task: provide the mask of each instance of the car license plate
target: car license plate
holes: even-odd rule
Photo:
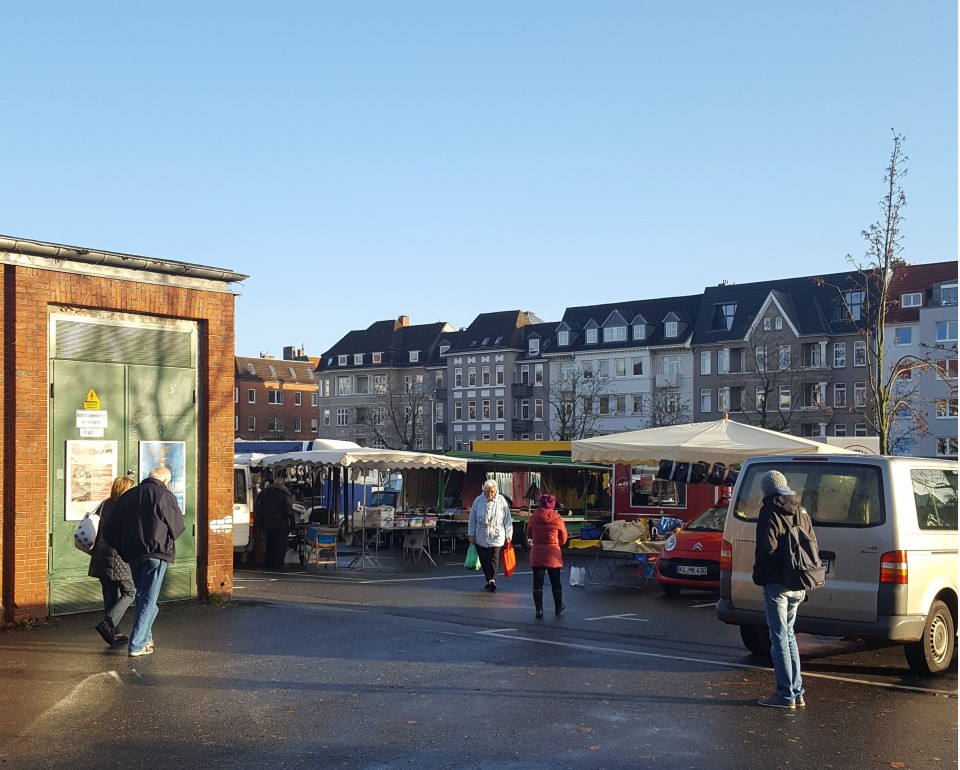
[[[707,575],[708,571],[708,568],[704,566],[691,566],[679,565],[677,568],[677,573],[685,575]]]

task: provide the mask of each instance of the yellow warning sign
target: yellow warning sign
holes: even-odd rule
[[[84,400],[84,410],[101,410],[101,402],[94,389],[91,388],[88,392]]]

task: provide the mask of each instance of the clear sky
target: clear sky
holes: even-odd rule
[[[386,0],[86,2],[5,2],[0,9],[3,46],[0,234],[221,267],[249,274],[237,299],[236,353],[251,356],[301,345],[318,356],[348,331],[400,315],[466,327],[478,313],[522,308],[553,322],[570,306],[696,293],[726,278],[737,283],[845,270],[845,255],[863,256],[862,230],[877,220],[893,128],[906,137],[904,259],[917,263],[958,258],[957,0],[682,1]]]

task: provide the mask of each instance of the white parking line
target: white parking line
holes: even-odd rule
[[[586,618],[583,620],[590,621],[613,619],[629,620],[637,622],[649,622],[650,619],[635,617],[635,613],[626,613],[622,614]]]
[[[715,602],[706,603],[691,605],[691,608],[715,608],[718,604]]]
[[[773,673],[773,668],[726,661],[650,652],[632,649],[615,648],[579,643],[566,642],[536,638],[507,633],[518,629],[493,629],[476,633],[500,639],[596,652],[620,654],[629,656],[654,658],[726,668],[763,671]],[[946,690],[872,681],[847,677],[803,671],[804,678],[815,678],[890,689],[938,695],[957,696],[958,690]]]

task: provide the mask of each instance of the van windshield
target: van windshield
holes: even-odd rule
[[[786,477],[790,488],[796,492],[802,505],[816,524],[862,527],[878,525],[885,522],[880,469],[875,466],[852,464],[812,462],[802,462],[778,463],[750,465],[741,481],[734,507],[734,513],[739,519],[754,520],[758,518],[763,496],[760,487],[760,479],[768,470],[780,470]]]

